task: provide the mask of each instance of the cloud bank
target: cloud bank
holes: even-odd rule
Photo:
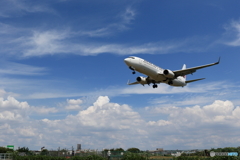
[[[38,149],[42,146],[46,146],[49,149],[55,149],[60,146],[67,147],[75,146],[77,143],[81,143],[84,148],[100,149],[105,148],[114,148],[121,147],[126,149],[132,147],[138,147],[144,150],[162,147],[169,150],[173,145],[179,149],[208,148],[226,146],[236,146],[240,143],[239,134],[240,119],[238,115],[240,114],[240,106],[235,106],[231,101],[227,101],[216,100],[212,103],[204,106],[197,105],[189,107],[168,106],[166,107],[162,106],[146,107],[144,112],[158,118],[156,119],[146,120],[143,115],[132,107],[126,104],[111,103],[109,97],[105,96],[100,96],[93,104],[85,109],[74,107],[73,108],[78,110],[77,114],[70,114],[61,119],[56,119],[50,118],[49,113],[61,112],[59,108],[35,107],[31,106],[26,102],[20,102],[11,96],[6,99],[0,98],[0,126],[1,130],[0,139],[1,143],[6,145],[11,143],[17,146],[21,145],[34,147],[34,149]],[[79,99],[71,99],[66,101],[72,105],[78,105],[83,102]],[[37,120],[29,117],[41,114],[47,117]],[[225,132],[226,128],[229,132]]]

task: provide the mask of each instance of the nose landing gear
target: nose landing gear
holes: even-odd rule
[[[136,73],[134,68],[130,66],[129,69],[133,70],[132,74],[135,74]]]

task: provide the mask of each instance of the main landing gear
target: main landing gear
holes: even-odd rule
[[[155,84],[154,83],[153,88],[157,88],[159,86]]]

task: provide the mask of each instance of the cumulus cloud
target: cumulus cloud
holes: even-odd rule
[[[0,117],[4,119],[4,118],[9,119],[16,120],[20,118],[28,118],[32,113],[35,114],[42,114],[55,113],[59,111],[56,108],[52,107],[44,107],[46,106],[38,107],[30,106],[27,101],[21,102],[20,102],[13,97],[9,96],[5,99],[1,97],[0,100],[0,108],[1,114],[0,112]]]
[[[221,146],[224,147],[228,141],[228,146],[234,146],[238,145],[234,142],[234,138],[239,143],[240,139],[236,137],[236,132],[230,133],[225,131],[227,127],[229,131],[236,131],[239,126],[239,119],[236,115],[239,111],[239,107],[234,107],[233,102],[217,100],[213,103],[202,107],[197,105],[192,107],[174,107],[176,106],[168,107],[155,107],[152,111],[156,113],[168,115],[168,120],[162,121],[151,121],[148,123],[152,128],[154,132],[158,132],[160,135],[165,133],[159,129],[151,126],[165,125],[165,128],[161,128],[168,133],[173,130],[176,132],[176,142],[173,141],[175,146],[182,144],[182,146],[194,148],[206,148],[217,147]],[[166,136],[170,138],[172,136]],[[170,128],[175,128],[172,130]]]
[[[141,149],[154,149],[160,147],[167,149],[182,149],[205,148],[217,147],[236,146],[240,141],[238,137],[240,120],[239,116],[240,112],[240,107],[235,105],[230,101],[217,100],[210,104],[202,106],[196,105],[187,107],[169,106],[163,106],[161,105],[153,107],[149,106],[144,113],[137,112],[134,108],[126,104],[120,104],[111,102],[108,96],[99,96],[92,105],[84,109],[80,110],[74,115],[70,114],[59,119],[47,118],[37,120],[32,118],[33,112],[26,112],[33,107],[29,106],[27,102],[20,102],[12,97],[6,100],[0,99],[6,102],[1,104],[0,125],[1,132],[0,135],[2,144],[8,143],[12,144],[37,148],[43,145],[48,148],[67,147],[81,143],[84,148],[91,148],[96,149],[121,147],[126,149],[132,147],[137,147]],[[67,102],[72,105],[82,105],[82,100],[78,99],[68,99]],[[146,120],[143,116],[146,114],[154,116],[156,118]],[[3,110],[3,107],[13,106],[7,110]]]
[[[80,104],[81,104],[84,102],[80,99],[75,99],[77,100],[73,99],[68,99],[67,102],[68,104],[65,108],[65,109],[70,110],[80,110],[81,108]]]
[[[24,109],[28,109],[30,107],[27,102],[20,102],[18,101],[14,98],[9,96],[5,101],[4,98],[0,98],[0,109],[17,109],[15,108]]]
[[[234,107],[233,103],[230,101],[225,101],[217,100],[212,103],[213,104],[202,106],[204,107],[197,105],[190,107],[183,107],[185,108],[173,106],[171,107],[156,107],[151,111],[155,112],[169,115],[169,120],[172,122],[183,125],[189,125],[189,124],[193,125],[192,128],[195,125],[199,124],[204,123],[204,125],[209,125],[205,122],[211,123],[220,122],[219,120],[221,119],[218,118],[225,118],[221,120],[226,120],[226,119],[231,120],[236,120],[234,116],[235,114],[236,116],[235,112],[238,112],[239,108],[240,107]],[[238,124],[238,122],[230,124],[233,125]]]
[[[99,128],[103,127],[104,128],[121,129],[119,130],[129,128],[129,124],[127,123],[136,123],[141,122],[140,117],[138,113],[133,111],[128,105],[120,105],[115,103],[111,103],[108,101],[110,101],[108,97],[106,96],[100,96],[94,104],[94,105],[89,107],[85,110],[78,113],[77,117],[82,124],[86,126],[90,126]]]

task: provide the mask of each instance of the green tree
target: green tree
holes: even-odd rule
[[[130,148],[126,150],[129,152],[135,153],[139,153],[141,151],[137,148]]]
[[[29,148],[28,147],[24,147],[20,148],[20,147],[15,151],[28,153],[29,152]]]
[[[49,153],[47,149],[43,149],[40,154],[41,155],[48,155]]]
[[[122,148],[116,148],[115,151],[122,152],[124,152],[124,149]]]
[[[136,153],[126,152],[128,153],[124,154],[121,160],[148,160],[148,157],[145,157],[140,154]]]
[[[182,153],[181,156],[187,156],[187,154],[186,153]]]
[[[0,153],[2,153],[13,152],[13,150],[8,148],[2,147],[0,147]]]

